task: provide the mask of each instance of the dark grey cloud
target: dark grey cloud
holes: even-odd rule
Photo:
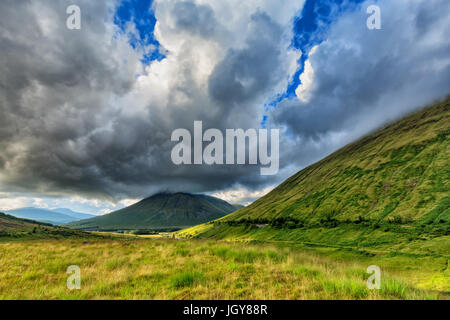
[[[212,37],[216,32],[219,27],[218,23],[215,18],[214,12],[209,5],[198,5],[193,2],[184,1],[175,3],[174,7],[172,10],[172,15],[175,20],[175,25],[178,30],[200,35],[202,37]]]
[[[131,48],[125,35],[118,33],[111,22],[115,1],[76,1],[81,8],[83,20],[81,30],[67,30],[65,9],[71,1],[32,1],[3,1],[0,5],[0,110],[2,115],[0,130],[0,189],[9,192],[22,192],[45,195],[76,194],[94,198],[115,199],[145,196],[153,192],[164,190],[203,192],[230,187],[237,183],[253,187],[273,177],[260,178],[258,167],[238,166],[176,166],[171,163],[170,154],[174,144],[170,140],[172,131],[178,128],[192,129],[194,120],[203,120],[206,128],[258,128],[262,104],[278,81],[286,81],[286,66],[281,48],[283,28],[265,13],[256,7],[249,14],[248,29],[240,32],[245,35],[240,41],[233,39],[233,31],[216,20],[214,11],[210,6],[184,2],[173,1],[173,6],[156,12],[162,16],[169,15],[176,27],[159,39],[163,45],[170,42],[170,37],[181,40],[181,49],[169,51],[167,59],[158,64],[162,71],[145,73],[139,59],[141,54]],[[211,75],[199,80],[199,53],[204,46],[208,50],[223,50],[223,56],[211,57],[214,64]],[[231,77],[235,83],[239,80],[244,94],[226,88]],[[221,90],[227,90],[227,98],[218,99]],[[168,83],[162,85],[159,76]],[[224,69],[235,68],[224,74]],[[22,21],[28,21],[22,29]]]
[[[216,66],[209,79],[209,92],[214,102],[228,108],[232,112],[235,105],[243,105],[257,96],[268,90],[279,82],[282,75],[277,72],[276,68],[281,62],[280,45],[282,30],[280,25],[276,23],[265,13],[259,12],[252,15],[249,26],[251,31],[245,47],[240,50],[229,50],[224,59]]]

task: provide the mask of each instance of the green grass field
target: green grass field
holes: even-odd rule
[[[74,239],[59,240],[0,241],[0,299],[448,299],[450,289],[448,259],[429,256],[418,257],[405,255],[368,255],[357,251],[283,243],[277,245],[201,240],[107,239]],[[369,290],[366,284],[368,276],[365,269],[370,265],[378,265],[382,272],[380,290]],[[81,270],[81,290],[67,290],[66,282],[69,275],[65,272],[70,265],[78,265]]]

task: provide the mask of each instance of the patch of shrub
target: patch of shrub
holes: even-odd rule
[[[171,278],[171,285],[176,288],[180,288],[189,287],[202,280],[204,275],[200,272],[196,271],[186,271],[175,275]]]

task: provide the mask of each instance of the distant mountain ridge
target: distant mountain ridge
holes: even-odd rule
[[[179,229],[203,223],[220,218],[236,210],[236,207],[223,200],[211,196],[196,194],[180,193],[161,193],[154,195],[128,207],[105,215],[66,224],[67,227],[76,229],[87,230],[128,230],[145,229],[149,230],[162,229]]]
[[[69,216],[80,220],[95,217],[95,215],[77,212],[70,209],[64,208],[55,208],[57,209],[53,209],[50,211],[61,213]]]
[[[9,210],[4,212],[15,217],[24,219],[28,219],[36,221],[58,225],[80,220],[90,218],[95,216],[93,215],[87,214],[73,211],[69,209],[64,208],[52,209],[47,209],[31,207],[18,208],[20,209]]]

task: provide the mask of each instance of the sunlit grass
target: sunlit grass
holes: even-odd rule
[[[368,274],[364,273],[370,261],[343,260],[293,248],[210,241],[199,241],[112,239],[95,239],[90,241],[74,240],[11,242],[0,243],[0,299],[7,299],[432,299],[445,297],[444,293],[421,290],[414,286],[407,278],[417,270],[410,270],[403,279],[402,273],[390,272],[383,273],[381,290],[369,290],[366,285]],[[81,290],[70,291],[66,286],[67,277],[66,270],[69,265],[78,265],[81,270]],[[434,272],[429,277],[439,276],[440,272]]]

